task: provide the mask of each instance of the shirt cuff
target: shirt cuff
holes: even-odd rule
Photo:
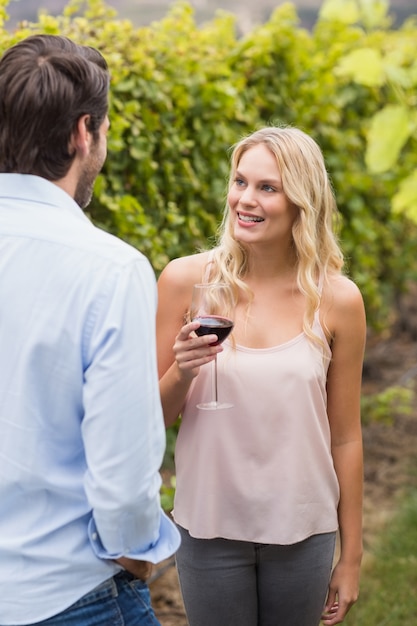
[[[171,556],[178,550],[180,543],[180,535],[175,525],[162,510],[161,512],[159,531],[159,535],[157,541],[146,550],[138,551],[132,551],[127,554],[111,554],[106,551],[101,541],[93,518],[90,519],[88,527],[88,534],[93,551],[98,558],[115,560],[121,557],[126,557],[137,560],[147,561],[154,564],[161,562]]]

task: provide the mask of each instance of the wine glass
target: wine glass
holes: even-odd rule
[[[234,299],[231,287],[225,283],[206,283],[194,285],[190,310],[190,317],[192,321],[197,321],[201,324],[195,331],[198,336],[213,334],[217,335],[217,341],[210,345],[218,345],[224,341],[230,333],[233,327],[232,314],[234,307]],[[197,408],[212,410],[230,408],[234,405],[226,402],[219,402],[218,398],[217,377],[217,353],[214,360],[213,385],[213,397],[211,401],[197,404]]]

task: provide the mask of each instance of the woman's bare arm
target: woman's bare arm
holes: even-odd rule
[[[161,399],[166,427],[173,424],[181,413],[185,398],[194,377],[198,374],[200,366],[214,359],[215,354],[222,350],[221,346],[208,346],[215,341],[216,336],[210,335],[198,337],[192,332],[198,327],[198,323],[186,323],[186,315],[191,301],[193,285],[202,281],[207,252],[182,258],[170,262],[162,272],[158,281],[157,344]]]
[[[331,432],[333,460],[340,487],[340,498],[338,511],[340,538],[340,558],[332,574],[323,622],[326,626],[332,626],[341,622],[350,608],[358,598],[359,590],[360,567],[362,555],[362,510],[363,488],[363,457],[360,406],[362,371],[366,334],[366,321],[362,297],[356,286],[344,276],[333,280],[332,304],[326,320],[333,336],[332,347],[332,361],[329,368],[327,384],[328,404],[328,413]]]

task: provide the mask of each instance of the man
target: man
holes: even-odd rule
[[[127,244],[93,226],[82,211],[90,201],[94,181],[105,160],[109,77],[105,61],[97,51],[57,36],[38,35],[29,37],[6,51],[0,61],[0,530],[0,625],[97,626],[158,624],[151,607],[146,581],[152,565],[175,553],[180,541],[175,527],[159,508],[160,468],[166,441],[159,395],[154,338],[156,299],[155,277],[146,258]]]

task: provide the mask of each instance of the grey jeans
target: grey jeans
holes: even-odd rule
[[[220,539],[194,539],[184,528],[178,527],[183,540],[176,556],[180,585],[188,620],[191,626],[318,626],[327,595],[334,553],[336,533],[330,533],[313,536],[299,543],[288,545],[275,545]]]

